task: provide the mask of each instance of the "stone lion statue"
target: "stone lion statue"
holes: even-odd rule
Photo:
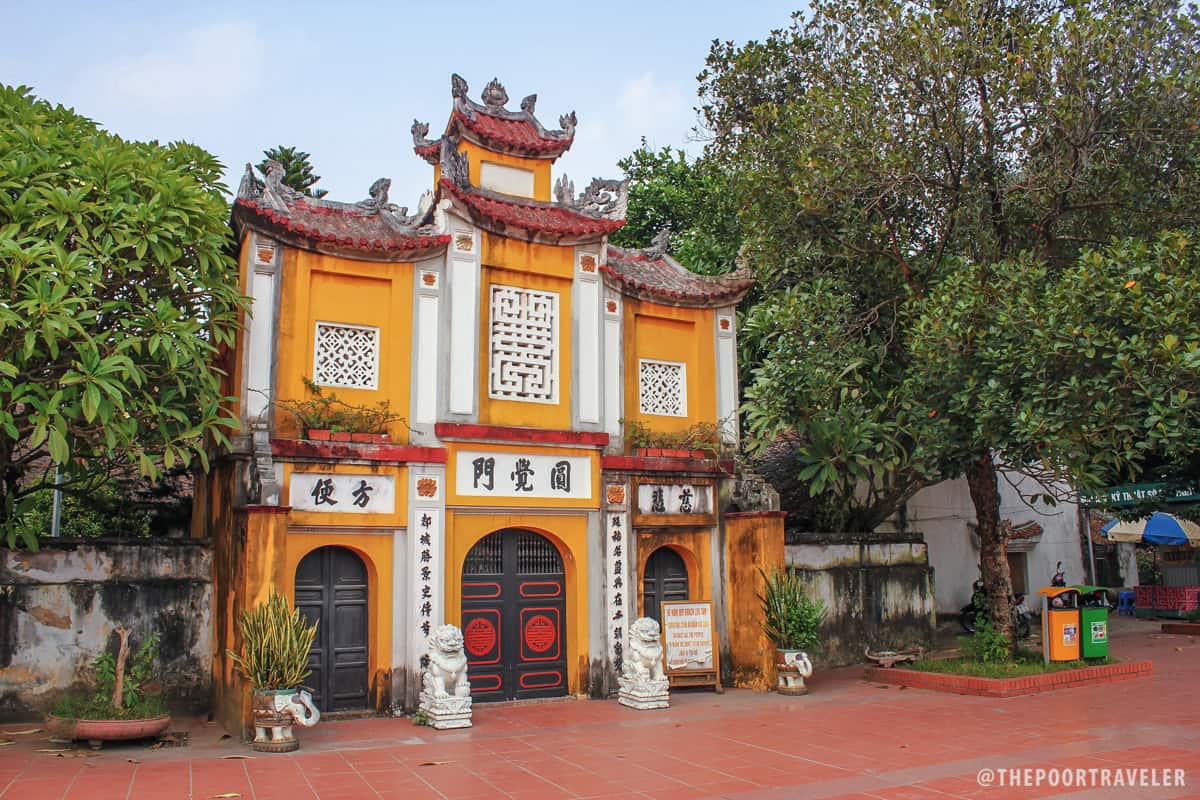
[[[625,678],[642,681],[659,681],[666,680],[663,665],[663,653],[660,638],[660,627],[658,622],[648,617],[643,617],[634,621],[629,628],[628,645],[625,651],[623,670]]]
[[[468,697],[470,693],[470,685],[467,679],[467,659],[464,652],[462,632],[453,625],[448,624],[437,627],[427,640],[429,664],[423,679],[424,687],[433,698],[445,698],[450,696]]]

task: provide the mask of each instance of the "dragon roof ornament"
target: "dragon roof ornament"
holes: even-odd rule
[[[519,110],[510,110],[505,108],[509,99],[507,91],[497,78],[493,78],[485,87],[481,95],[482,104],[474,102],[468,97],[469,87],[466,80],[454,73],[451,80],[451,90],[455,109],[471,120],[477,114],[481,113],[504,120],[528,122],[534,126],[538,134],[541,138],[568,142],[573,138],[578,119],[574,111],[559,117],[560,130],[551,130],[544,127],[534,115],[537,99],[536,93],[529,95],[522,99]]]

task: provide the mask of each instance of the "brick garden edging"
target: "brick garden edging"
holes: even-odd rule
[[[869,667],[864,668],[864,680],[943,692],[1000,698],[1039,693],[1077,686],[1106,683],[1149,675],[1154,670],[1152,661],[1139,661],[1081,668],[1015,678],[999,679],[919,671],[910,669]]]
[[[1192,635],[1200,635],[1200,623],[1195,623],[1169,622],[1161,624],[1161,632],[1167,634]]]

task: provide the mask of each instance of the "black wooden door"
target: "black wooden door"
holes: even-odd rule
[[[525,530],[507,530],[489,534],[471,549],[464,564],[462,580],[462,624],[473,698],[479,701],[492,701],[566,695],[565,602],[565,579],[562,560],[555,546],[544,536]]]
[[[368,698],[368,588],[367,571],[361,559],[349,549],[331,546],[317,549],[305,556],[297,567],[295,586],[295,605],[308,620],[320,622],[310,654],[309,665],[311,672],[305,683],[313,693],[314,703],[324,712],[367,708]]]
[[[661,623],[660,606],[661,601],[689,600],[688,574],[686,566],[681,556],[670,547],[660,547],[651,554],[647,560],[643,576],[643,614]]]

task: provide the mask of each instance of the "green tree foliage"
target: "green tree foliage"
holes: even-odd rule
[[[260,172],[265,174],[269,160],[278,161],[284,168],[283,183],[295,190],[313,198],[321,198],[327,195],[327,190],[312,187],[321,180],[321,176],[314,175],[310,154],[296,148],[281,145],[264,151],[264,157],[257,166]]]
[[[11,546],[23,529],[18,519],[34,505],[36,494],[50,492],[56,466],[65,492],[86,493],[113,474],[157,476],[160,471],[198,459],[206,467],[206,445],[227,443],[223,432],[237,423],[221,405],[220,371],[213,366],[220,347],[231,347],[242,302],[232,258],[220,163],[195,145],[127,142],[70,110],[35,99],[27,89],[0,86],[0,527]]]
[[[643,145],[619,163],[631,185],[626,224],[610,240],[615,244],[631,247],[648,247],[659,231],[669,228],[671,255],[693,271],[710,275],[728,272],[734,267],[741,239],[737,210],[728,192],[722,190],[728,181],[704,159],[688,161],[683,151],[667,147],[659,151],[648,150],[643,139]]]
[[[1196,438],[1188,398],[1177,393],[1190,376],[1186,354],[1196,316],[1179,314],[1176,270],[1191,259],[1190,248],[1160,231],[1200,225],[1200,48],[1196,10],[1173,0],[1084,0],[1067,4],[1037,0],[956,0],[929,2],[815,0],[807,13],[759,43],[715,43],[701,78],[702,113],[713,139],[704,157],[726,176],[743,216],[748,261],[756,266],[765,295],[743,326],[743,346],[761,354],[746,392],[748,429],[761,443],[792,436],[799,472],[815,495],[827,495],[846,507],[848,524],[869,527],[926,483],[965,473],[974,500],[993,615],[1007,635],[1008,587],[994,453],[1010,463],[1089,485],[1104,466],[1133,474],[1160,445],[1176,461]],[[1099,304],[1133,297],[1108,291],[1135,278],[1143,293],[1137,314],[1100,313]],[[1121,276],[1121,266],[1148,274]]]

